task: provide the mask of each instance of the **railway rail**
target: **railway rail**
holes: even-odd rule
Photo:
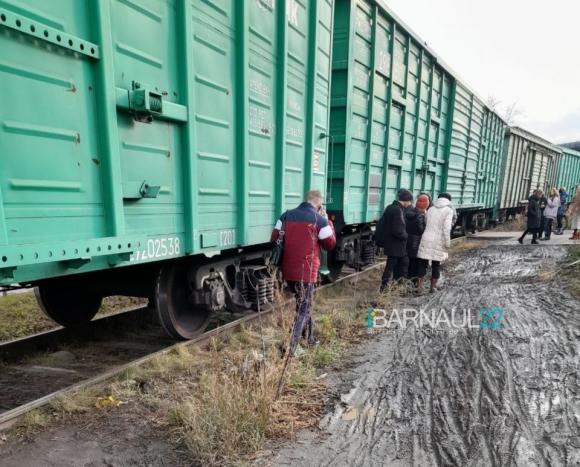
[[[262,312],[244,315],[224,324],[219,324],[194,339],[177,343],[163,334],[158,325],[154,331],[147,333],[142,330],[132,335],[131,330],[121,331],[117,328],[122,323],[134,322],[137,315],[147,315],[142,307],[93,321],[84,336],[91,338],[99,337],[104,331],[111,330],[117,333],[113,340],[109,339],[96,343],[92,340],[86,342],[86,349],[82,347],[78,348],[88,354],[88,348],[92,345],[96,347],[93,352],[103,358],[102,347],[108,347],[113,351],[109,354],[118,356],[101,362],[99,370],[95,372],[95,366],[88,365],[88,371],[81,375],[72,370],[33,364],[35,360],[46,356],[47,350],[55,348],[56,343],[64,348],[77,342],[83,337],[76,332],[62,328],[7,342],[0,344],[0,361],[7,363],[0,379],[0,388],[4,385],[10,385],[10,393],[26,393],[28,378],[20,378],[18,382],[8,380],[11,371],[14,376],[24,367],[25,373],[45,372],[50,374],[51,384],[28,392],[29,396],[25,400],[13,401],[0,399],[0,431],[10,428],[23,416],[30,411],[47,405],[61,397],[112,379],[129,369],[141,366],[160,356],[167,354],[181,347],[206,344],[213,337],[226,335],[238,329],[245,324],[251,323],[292,302],[290,297],[278,305]],[[326,289],[344,281],[366,273],[384,264],[383,260],[378,262],[360,271],[347,272],[332,283],[321,285],[318,290]],[[148,320],[140,318],[140,326],[148,327]],[[9,362],[19,362],[12,366]]]

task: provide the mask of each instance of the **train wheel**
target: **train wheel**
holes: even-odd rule
[[[344,261],[336,260],[329,256],[328,262],[328,266],[329,272],[325,277],[325,282],[331,283],[336,281],[340,277],[342,270],[344,266]]]
[[[162,327],[172,337],[178,339],[191,339],[200,334],[206,329],[210,318],[210,311],[194,306],[191,301],[191,292],[187,277],[187,264],[183,262],[175,262],[164,265],[161,269],[157,279],[154,302]]]
[[[85,325],[92,320],[100,308],[102,301],[102,296],[97,294],[92,293],[88,290],[81,287],[67,286],[63,283],[48,283],[36,287],[35,292],[36,297],[39,304],[46,316],[62,326],[70,328],[81,327]]]

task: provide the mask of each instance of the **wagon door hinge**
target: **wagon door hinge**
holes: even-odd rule
[[[133,89],[129,91],[129,108],[135,119],[142,122],[152,122],[154,116],[162,115],[163,111],[163,97],[162,93],[146,88],[137,82],[133,82]]]

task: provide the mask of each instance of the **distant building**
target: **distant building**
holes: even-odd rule
[[[559,145],[561,146],[575,150],[580,151],[580,141],[576,141],[576,142],[567,143]]]

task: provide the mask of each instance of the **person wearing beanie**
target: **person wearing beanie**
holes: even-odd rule
[[[425,276],[429,261],[431,262],[431,292],[435,292],[437,283],[440,277],[440,264],[447,259],[451,240],[451,231],[453,226],[454,210],[451,203],[451,195],[447,193],[440,193],[437,200],[432,207],[428,211],[426,217],[426,227],[421,240],[417,255],[420,260],[418,277],[422,280]]]
[[[412,205],[413,195],[408,189],[401,189],[398,193],[398,199],[386,208],[377,225],[375,236],[375,243],[384,249],[387,260],[381,283],[381,292],[385,289],[393,276],[395,281],[407,277],[409,263],[406,246],[408,234],[407,233],[404,214],[406,209]]]
[[[408,208],[405,212],[405,216],[406,228],[408,236],[407,243],[407,254],[409,261],[408,278],[412,280],[418,289],[421,290],[423,285],[423,278],[419,277],[420,260],[417,255],[422,236],[426,226],[426,213],[431,201],[427,195],[423,194],[417,197],[416,206]]]

